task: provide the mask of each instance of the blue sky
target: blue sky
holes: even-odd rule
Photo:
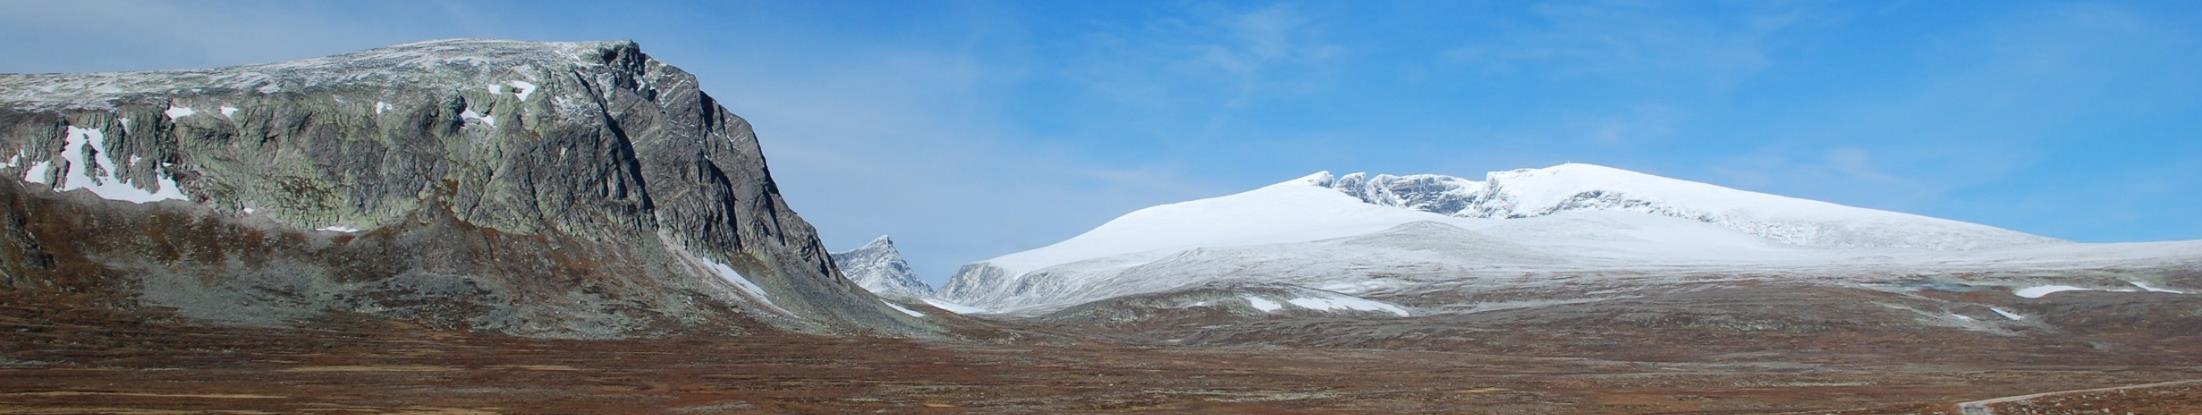
[[[1138,207],[1239,191],[1321,170],[1480,176],[1485,171],[1587,162],[1759,191],[1963,220],[2080,241],[2202,240],[2202,115],[2202,7],[2193,2],[1864,1],[1490,2],[678,2],[605,5],[589,2],[50,2],[0,1],[0,72],[75,72],[205,67],[317,56],[431,38],[484,37],[542,40],[634,39],[646,52],[700,75],[707,91],[755,125],[783,191],[836,249],[852,248],[879,234],[892,234],[922,273],[936,283],[961,264],[1061,240]]]

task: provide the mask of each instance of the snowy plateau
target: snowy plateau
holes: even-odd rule
[[[1441,175],[1386,175],[1317,173],[1241,193],[1138,209],[1066,241],[965,266],[935,294],[940,299],[1010,314],[1039,314],[1115,297],[1170,291],[1217,281],[1283,283],[1359,296],[1412,298],[1467,283],[1479,290],[1581,283],[1580,275],[1736,275],[1778,274],[1793,280],[1894,290],[1893,277],[1920,272],[2014,273],[2113,266],[2189,266],[2202,262],[2202,242],[2095,244],[2075,243],[1970,223],[1772,195],[1594,165],[1570,163],[1545,168],[1492,172],[1481,181]],[[2133,288],[2166,282],[2134,280],[2041,280],[2015,277],[1962,283],[2011,290],[2031,299],[2055,290],[2143,291]],[[1424,303],[1422,307],[1476,309],[1478,303]]]

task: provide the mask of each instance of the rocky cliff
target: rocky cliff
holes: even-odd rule
[[[646,55],[632,42],[543,43],[446,39],[315,59],[207,70],[132,73],[0,75],[0,163],[0,275],[0,293],[11,303],[135,313],[161,313],[228,324],[291,325],[333,315],[365,315],[439,326],[557,337],[620,337],[692,329],[735,331],[766,329],[911,334],[937,333],[935,325],[894,311],[840,275],[810,225],[789,209],[776,188],[749,124],[700,91],[695,76]]]

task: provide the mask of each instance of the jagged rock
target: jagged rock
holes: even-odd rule
[[[831,254],[833,261],[846,277],[860,286],[876,294],[910,297],[924,297],[932,294],[933,288],[923,282],[907,263],[891,239],[883,235],[857,249]]]
[[[354,312],[461,327],[548,336],[609,338],[682,328],[755,324],[814,331],[937,332],[931,324],[893,311],[837,274],[813,229],[782,201],[749,124],[700,91],[695,76],[647,56],[632,42],[544,43],[448,39],[291,62],[191,71],[0,76],[0,173],[19,180],[0,180],[0,273],[13,297],[171,308],[197,319],[250,324],[286,324],[330,312]]]

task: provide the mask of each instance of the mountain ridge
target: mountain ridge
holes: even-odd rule
[[[1566,163],[1550,167],[1489,172],[1482,181],[1432,174],[1398,176],[1355,173],[1331,178],[1326,171],[1301,179],[1315,185],[1333,188],[1371,203],[1463,217],[1514,219],[1547,215],[1569,210],[1628,210],[1713,223],[1791,245],[1860,248],[1919,248],[1937,250],[1966,250],[2054,242],[2059,240],[1980,225],[1907,213],[1857,207],[1745,190],[1584,163]],[[1913,226],[1934,226],[1930,234],[1898,233],[1888,229],[1869,229],[1873,225],[1900,222]]]
[[[29,303],[79,301],[66,293],[96,293],[101,306],[134,313],[175,312],[186,318],[230,324],[290,325],[329,313],[359,313],[444,326],[553,337],[626,337],[708,327],[929,335],[941,328],[893,310],[837,274],[815,231],[782,200],[749,124],[701,91],[693,75],[650,57],[629,41],[554,43],[459,39],[413,43],[321,58],[204,70],[0,76],[0,173],[14,178],[0,192],[15,207],[0,213],[1,294]],[[161,196],[144,201],[129,189]]]

